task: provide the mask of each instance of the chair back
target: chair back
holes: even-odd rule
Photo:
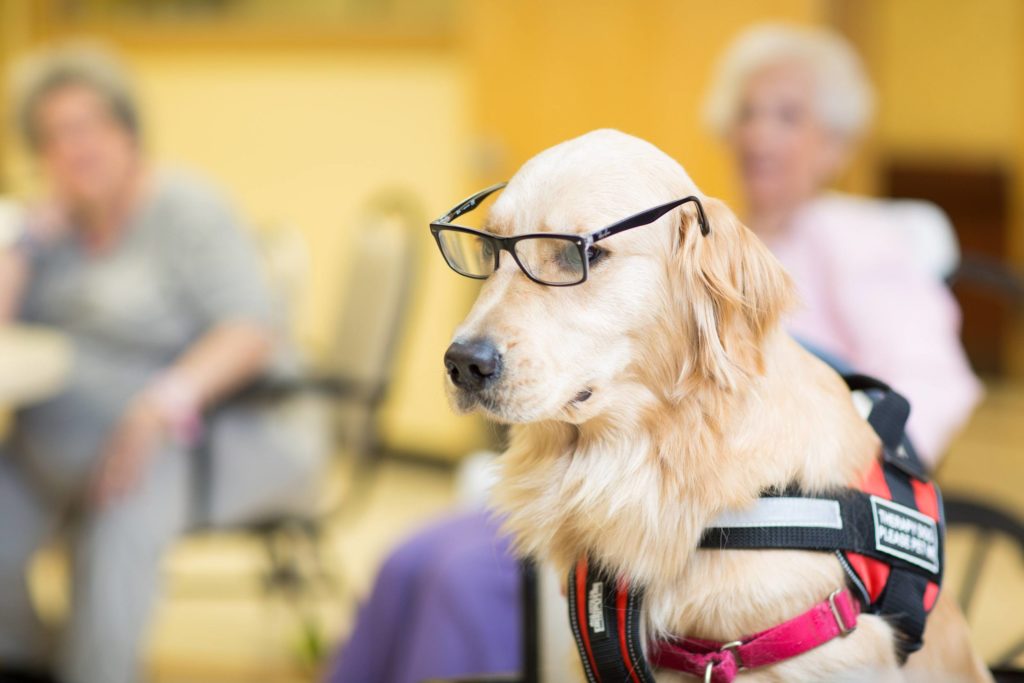
[[[344,298],[333,342],[321,370],[328,375],[356,388],[348,402],[362,408],[364,420],[371,420],[391,381],[395,355],[408,312],[412,285],[415,278],[419,243],[417,232],[424,222],[412,197],[400,191],[387,191],[372,198],[357,218],[349,248],[349,261]],[[349,423],[351,415],[342,421]]]
[[[278,308],[282,314],[289,334],[297,339],[300,328],[301,303],[308,295],[311,264],[310,247],[302,231],[293,225],[276,223],[270,225],[256,233],[256,243],[262,258],[263,267]]]

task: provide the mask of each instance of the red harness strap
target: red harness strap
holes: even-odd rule
[[[716,683],[731,683],[740,669],[751,669],[770,665],[795,657],[854,630],[861,608],[859,602],[847,588],[834,593],[804,613],[772,628],[734,642],[722,643],[692,638],[685,638],[656,642],[651,649],[651,663],[656,667],[673,669]]]

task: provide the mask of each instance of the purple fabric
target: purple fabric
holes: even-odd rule
[[[428,678],[515,672],[520,668],[520,580],[518,564],[510,552],[508,539],[499,533],[499,522],[483,511],[446,519],[421,531],[395,550],[383,565],[369,599],[361,608],[351,638],[341,649],[332,667],[326,683],[420,683]]]

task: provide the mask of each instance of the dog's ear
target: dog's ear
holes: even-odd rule
[[[681,374],[681,381],[696,374],[712,380],[726,388],[734,388],[741,378],[763,372],[762,343],[766,335],[778,324],[780,316],[793,300],[793,288],[788,275],[760,239],[744,226],[724,203],[716,199],[706,198],[703,204],[710,232],[702,235],[696,210],[682,213],[674,274],[679,278],[674,295],[683,319],[683,326],[689,347],[689,356]]]

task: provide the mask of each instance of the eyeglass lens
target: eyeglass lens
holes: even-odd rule
[[[584,277],[584,268],[580,246],[576,241],[562,238],[532,237],[515,242],[515,255],[523,268],[531,277],[544,283],[560,285],[565,284],[572,284],[582,281]]]
[[[442,253],[451,268],[462,274],[472,277],[485,277],[493,273],[495,260],[494,253],[494,245],[491,240],[474,234],[455,230],[442,230],[437,234]]]

